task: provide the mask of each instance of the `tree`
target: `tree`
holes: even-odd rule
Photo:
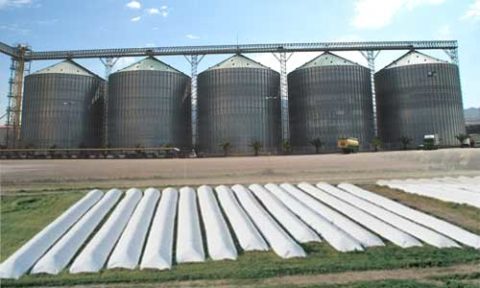
[[[167,143],[161,146],[164,148],[165,153],[165,157],[169,158],[173,158],[177,157],[177,150],[176,150],[174,145],[170,143]]]
[[[292,148],[290,142],[287,140],[286,140],[282,142],[282,147],[285,154],[290,154],[292,152]]]
[[[51,158],[55,158],[55,152],[54,150],[58,148],[56,144],[54,144],[50,146],[49,149],[50,149],[49,153],[51,157]]]
[[[144,157],[144,152],[143,145],[139,144],[136,144],[135,146],[136,150],[135,148],[136,157],[140,158]]]
[[[201,150],[201,148],[199,144],[197,143],[191,148],[196,152],[194,153],[199,154]]]
[[[224,155],[224,157],[228,156],[228,153],[231,146],[231,143],[227,141],[225,141],[221,143],[218,145],[222,148]]]
[[[371,143],[373,147],[375,152],[377,152],[382,145],[383,144],[380,138],[379,137],[375,137],[373,138]]]
[[[260,142],[258,141],[253,141],[250,145],[254,151],[254,155],[257,156],[259,155],[259,152],[263,146],[264,145]]]
[[[412,142],[412,139],[406,136],[401,136],[399,139],[399,140],[402,144],[403,148],[403,150],[407,150],[408,149],[408,145]]]
[[[465,134],[460,134],[455,136],[456,138],[460,143],[460,147],[463,147],[465,140],[469,138],[469,136]]]
[[[102,147],[105,149],[103,152],[104,157],[108,157],[106,156],[111,152],[107,149],[112,148],[112,145],[109,143],[108,143]]]
[[[318,154],[319,154],[320,149],[323,145],[323,143],[320,138],[319,139],[318,137],[313,139],[310,141],[310,145],[311,143],[315,148],[315,153]]]
[[[80,158],[88,158],[88,153],[87,151],[83,151],[83,150],[79,152]],[[82,142],[81,142],[78,147],[80,149],[85,149],[88,147]]]

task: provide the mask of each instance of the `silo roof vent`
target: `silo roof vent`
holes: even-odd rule
[[[385,67],[384,69],[386,69],[404,66],[420,64],[424,64],[445,63],[449,63],[446,61],[444,61],[422,53],[412,50]]]
[[[124,68],[117,71],[117,72],[138,71],[161,71],[179,73],[183,73],[178,70],[167,64],[159,60],[154,57],[147,57]]]
[[[354,66],[359,65],[359,64],[329,52],[325,52],[319,56],[299,67],[296,69],[301,69],[313,67],[334,66]]]
[[[260,63],[253,60],[240,54],[237,54],[209,68],[208,70],[222,69],[233,68],[253,68],[270,69],[270,68],[261,64]]]
[[[62,74],[79,75],[95,77],[99,77],[98,76],[82,66],[77,63],[73,61],[68,59],[37,71],[31,74]]]

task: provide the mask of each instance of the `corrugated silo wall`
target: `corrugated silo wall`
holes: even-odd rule
[[[164,145],[170,145],[186,149],[191,148],[191,133],[190,112],[191,114],[190,78],[184,74],[164,71],[141,71],[116,72],[110,75],[109,82],[108,115],[108,137],[109,145],[114,148],[139,147],[160,147]]]
[[[53,74],[32,74],[25,78],[21,133],[22,147],[47,148],[54,146],[60,148],[98,147],[100,138],[95,137],[91,130],[92,121],[92,101],[104,82],[101,78],[87,76],[51,73]]]
[[[458,67],[454,64],[419,64],[386,69],[380,71],[375,75],[377,102],[377,108],[379,135],[387,148],[400,148],[400,137],[405,136],[413,139],[412,147],[422,144],[424,135],[429,134],[438,134],[440,139],[440,145],[445,146],[459,145],[455,136],[465,132],[465,126],[461,90]]]
[[[322,141],[323,145],[320,151],[325,152],[332,152],[337,151],[337,141],[339,137],[358,137],[362,150],[368,150],[373,136],[373,114],[370,75],[370,70],[361,66],[347,65],[349,66],[333,66],[313,67],[295,70],[288,75],[289,95],[290,138],[294,153],[310,153],[315,151],[315,147],[311,144],[312,140],[318,138]]]
[[[102,147],[104,143],[103,139],[104,135],[105,109],[105,90],[106,82],[102,80],[99,87],[96,92],[96,93],[91,102],[89,109],[90,116],[89,127],[89,139],[92,139],[92,142],[87,145],[87,147]]]
[[[279,92],[279,73],[268,69],[252,68],[228,68],[208,70],[199,74],[198,87],[198,121],[200,150],[209,155],[223,155],[221,144],[225,142],[230,142],[229,153],[233,155],[251,155],[253,151],[251,143],[258,140],[263,146],[260,152],[264,154],[273,154],[278,153],[281,145],[281,112]]]

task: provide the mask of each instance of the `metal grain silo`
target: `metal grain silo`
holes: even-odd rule
[[[191,121],[190,77],[153,57],[148,57],[110,75],[109,80],[108,113],[107,120],[108,141],[111,147],[118,148],[147,147],[159,147],[165,145],[171,145],[181,148],[191,148]]]
[[[377,105],[379,135],[387,148],[398,148],[400,144],[400,137],[405,136],[413,139],[412,146],[421,145],[425,134],[438,134],[441,146],[449,146],[458,144],[454,136],[465,132],[462,98],[458,67],[454,65],[415,51],[411,51],[375,74]]]
[[[290,139],[294,152],[312,152],[316,149],[311,143],[313,139],[319,138],[323,142],[322,151],[337,151],[336,144],[339,137],[354,137],[359,138],[361,148],[367,150],[373,136],[373,113],[370,74],[370,70],[346,59],[330,53],[324,53],[288,74],[289,99]]]
[[[281,142],[281,112],[279,92],[279,73],[252,60],[241,55],[235,55],[199,74],[198,79],[198,112],[199,144],[202,152],[212,155],[224,153],[220,144],[230,142],[229,153],[235,155],[248,155],[253,154],[251,144],[256,141],[260,142],[263,147],[260,153],[269,154],[278,152]]]
[[[67,60],[41,70],[25,77],[24,96],[22,107],[22,120],[21,135],[22,147],[49,148],[53,146],[63,148],[99,147],[101,139],[99,130],[102,125],[101,118],[97,117],[103,101],[102,96],[104,80],[73,61]]]

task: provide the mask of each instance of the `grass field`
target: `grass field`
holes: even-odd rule
[[[276,286],[296,287],[298,282],[284,282],[283,277],[297,277],[301,275],[301,287],[335,287],[327,281],[322,286],[318,286],[319,277],[333,273],[349,273],[353,271],[364,271],[365,275],[358,278],[352,278],[353,284],[348,284],[348,276],[333,283],[344,283],[342,287],[475,287],[480,276],[475,269],[480,262],[480,251],[466,248],[460,249],[438,249],[426,246],[419,248],[402,249],[389,244],[385,247],[368,249],[364,252],[346,253],[339,253],[323,242],[303,245],[309,257],[303,259],[281,259],[271,252],[265,253],[241,253],[238,261],[209,261],[205,263],[175,265],[171,271],[144,271],[106,270],[96,274],[71,275],[65,271],[56,276],[40,275],[27,275],[18,280],[3,280],[1,287],[20,286],[53,286],[83,284],[94,284],[130,285],[134,283],[145,285],[157,285],[161,283],[174,287],[219,285],[223,286],[236,285],[265,287]],[[49,223],[85,194],[77,192],[62,193],[44,194],[46,195],[15,195],[3,196],[1,200],[1,226],[0,257],[2,261],[27,241],[43,227]],[[480,210],[462,205],[455,205],[374,186],[363,186],[369,189],[458,224],[472,231],[480,233]],[[453,267],[449,274],[441,274],[442,278],[434,279],[430,276],[423,279],[395,279],[372,281],[371,270],[411,269],[416,268],[436,269],[436,267]],[[467,273],[457,274],[454,265],[467,265]]]

